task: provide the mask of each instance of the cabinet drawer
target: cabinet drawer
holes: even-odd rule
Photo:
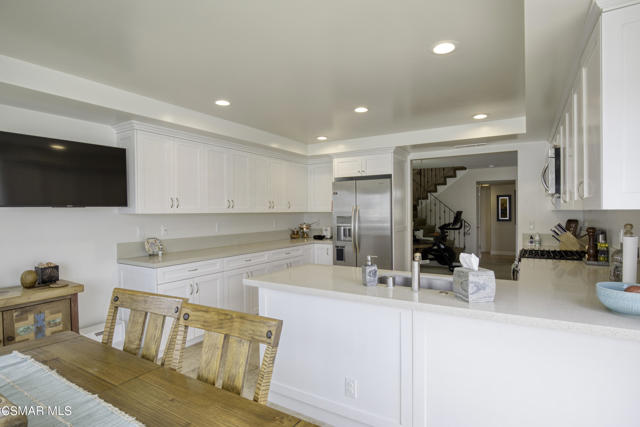
[[[269,257],[268,260],[271,261],[286,259],[289,259],[295,257],[299,257],[303,256],[303,249],[305,248],[299,247],[291,248],[283,249],[272,251],[268,253]]]
[[[43,338],[59,332],[71,330],[71,312],[70,299],[59,300],[5,311],[2,313],[3,321],[3,332],[4,344],[6,345]]]
[[[224,260],[224,270],[227,271],[259,264],[266,263],[268,260],[266,252],[261,252],[228,258]]]
[[[223,264],[222,260],[209,260],[211,261],[206,261],[161,268],[157,270],[157,283],[163,283],[186,279],[221,272],[223,269]]]

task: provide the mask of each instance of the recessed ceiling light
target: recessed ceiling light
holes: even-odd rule
[[[368,108],[363,106],[358,106],[360,107],[357,107],[353,110],[357,113],[364,113],[368,112]]]
[[[327,137],[325,136],[318,136],[316,139],[320,141],[326,141],[327,139]]]
[[[433,48],[433,53],[440,55],[448,54],[452,52],[456,49],[456,45],[453,42],[449,41],[441,41],[443,42],[438,42]]]
[[[488,115],[484,113],[480,113],[473,116],[473,119],[478,120],[482,120],[487,118],[488,116]]]
[[[215,101],[215,104],[219,106],[230,106],[230,101],[224,99],[220,99]]]
[[[63,145],[57,144],[50,144],[50,148],[57,150],[64,150],[67,148]]]
[[[489,168],[493,168],[496,166],[492,164],[491,164],[487,166],[489,166]]]

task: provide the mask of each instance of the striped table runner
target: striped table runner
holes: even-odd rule
[[[142,426],[136,420],[118,409],[70,382],[44,365],[21,353],[15,352],[0,357],[0,393],[17,406],[18,410],[23,411],[28,418],[28,427],[39,426]],[[9,408],[0,408],[0,411],[5,411]]]

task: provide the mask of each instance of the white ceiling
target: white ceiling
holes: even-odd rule
[[[413,160],[411,163],[413,169],[426,168],[454,167],[463,166],[469,169],[473,169],[495,167],[510,167],[517,166],[517,152],[513,151],[508,152],[488,153],[460,156],[423,159]]]
[[[5,0],[0,3],[0,53],[237,122],[306,143],[313,143],[319,134],[336,140],[469,123],[476,112],[488,112],[491,120],[523,116],[525,112],[524,0],[408,0],[403,2],[376,0],[326,0],[321,2],[305,0],[242,1],[98,0]],[[440,57],[430,53],[434,42],[448,38],[459,43],[454,54]],[[212,104],[217,97],[231,100],[232,106],[225,109]],[[371,111],[361,116],[352,112],[356,105],[367,105]],[[577,4],[589,0],[565,0]]]

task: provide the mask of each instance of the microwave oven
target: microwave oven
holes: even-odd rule
[[[548,151],[547,157],[541,175],[541,181],[546,193],[550,195],[560,195],[561,191],[561,150],[559,147],[551,146]]]

